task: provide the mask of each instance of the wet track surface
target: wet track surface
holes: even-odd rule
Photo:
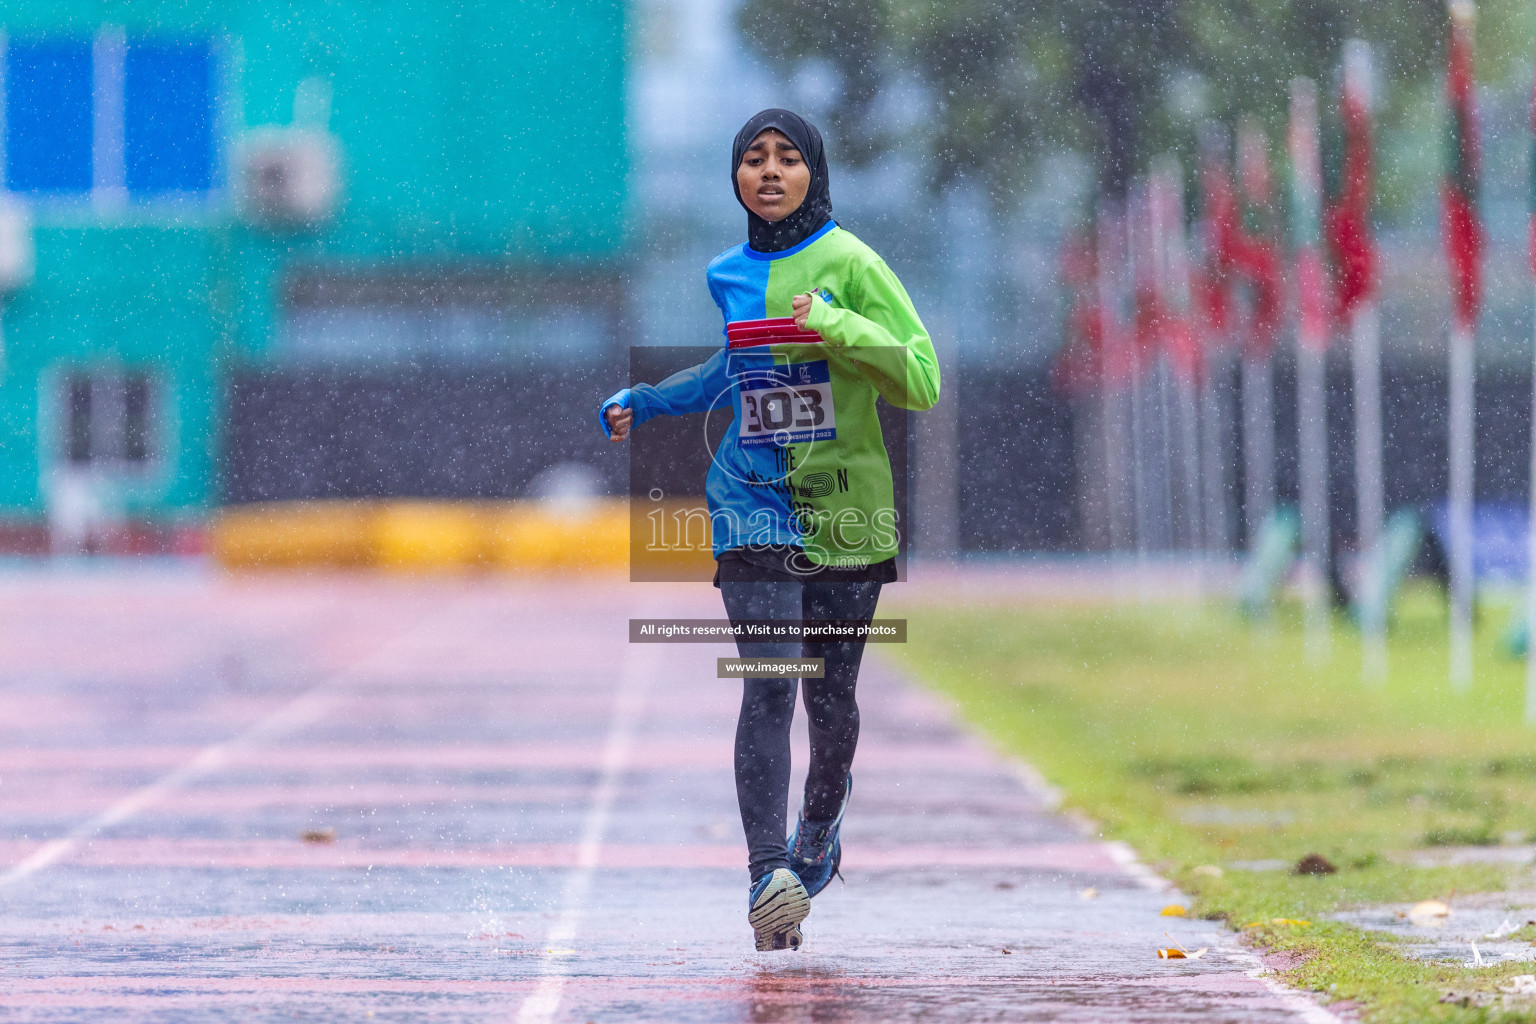
[[[160,571],[127,575],[13,575],[0,585],[0,956],[0,1020],[865,1022],[928,1021],[1295,1021],[1333,1018],[1259,977],[1258,963],[1212,924],[1159,916],[1170,898],[1117,847],[1094,840],[1048,809],[1009,764],[953,725],[946,711],[874,657],[860,683],[864,726],[845,838],[844,878],[815,900],[802,953],[755,954],[745,918],[745,858],[729,765],[738,684],[714,678],[715,645],[627,645],[628,617],[717,617],[716,593],[708,587],[294,577],[235,580]],[[1199,961],[1158,961],[1165,931],[1185,947],[1212,946]]]

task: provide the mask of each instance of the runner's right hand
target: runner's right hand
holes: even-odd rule
[[[616,443],[625,441],[633,423],[633,410],[623,408],[615,404],[607,407],[605,414],[610,430],[610,441]]]

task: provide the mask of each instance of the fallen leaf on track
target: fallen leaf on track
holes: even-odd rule
[[[1197,959],[1201,957],[1207,952],[1209,947],[1204,947],[1192,952],[1185,949],[1174,940],[1170,933],[1165,932],[1165,936],[1171,944],[1171,948],[1161,948],[1157,951],[1160,959]]]
[[[1157,952],[1159,958],[1171,960],[1176,959],[1199,959],[1208,951],[1208,947],[1202,947],[1194,951],[1187,951],[1177,948],[1159,948]]]
[[[1187,912],[1184,906],[1176,904],[1171,904],[1164,907],[1161,911],[1161,916],[1182,917],[1186,916]]]

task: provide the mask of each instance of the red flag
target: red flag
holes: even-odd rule
[[[1183,263],[1183,219],[1179,204],[1177,177],[1159,170],[1132,190],[1127,213],[1130,232],[1133,275],[1133,340],[1130,354],[1132,373],[1138,375],[1161,351],[1179,374],[1195,379],[1199,369],[1199,343],[1189,325],[1181,300],[1187,299],[1187,269]]]
[[[1214,339],[1224,338],[1231,329],[1231,290],[1233,279],[1239,268],[1241,242],[1237,206],[1221,140],[1209,131],[1202,140],[1200,173],[1203,195],[1202,247],[1203,260],[1192,283],[1195,303],[1201,314],[1204,330]]]
[[[1459,328],[1468,331],[1474,328],[1481,302],[1481,260],[1484,244],[1483,230],[1477,214],[1481,154],[1475,102],[1472,36],[1473,7],[1467,0],[1452,2],[1446,90],[1450,109],[1448,148],[1449,168],[1442,187],[1444,239],[1450,271],[1454,312]]]
[[[1371,224],[1373,198],[1372,106],[1370,53],[1368,44],[1353,40],[1347,48],[1341,99],[1341,116],[1344,138],[1344,154],[1339,196],[1328,212],[1328,238],[1332,253],[1338,317],[1346,320],[1361,305],[1371,300],[1376,293],[1378,260]]]
[[[1122,322],[1123,282],[1128,240],[1126,219],[1123,214],[1101,207],[1096,228],[1096,317],[1101,341],[1103,378],[1106,390],[1117,391],[1129,386],[1137,372],[1137,355],[1133,341]]]
[[[1066,339],[1053,366],[1053,381],[1059,391],[1071,396],[1091,394],[1103,381],[1104,334],[1098,299],[1097,254],[1085,232],[1078,232],[1064,243],[1061,261],[1062,276],[1070,304],[1066,319]]]
[[[1303,344],[1325,348],[1329,341],[1326,277],[1321,254],[1321,208],[1322,179],[1318,142],[1317,93],[1311,80],[1298,76],[1291,83],[1290,123],[1288,140],[1292,175],[1291,233],[1295,248],[1299,338]]]
[[[1164,318],[1160,330],[1160,338],[1173,366],[1180,377],[1187,381],[1199,381],[1201,373],[1204,355],[1200,337],[1187,317],[1179,315],[1171,315]]]
[[[1133,190],[1127,205],[1127,221],[1132,274],[1132,303],[1131,342],[1127,356],[1131,377],[1135,380],[1160,346],[1164,309],[1153,203],[1150,190],[1146,183],[1139,183]]]
[[[1314,247],[1304,247],[1296,253],[1298,316],[1301,326],[1300,336],[1304,342],[1326,348],[1329,341],[1329,320],[1326,306],[1327,276],[1320,252]]]
[[[1200,380],[1203,357],[1202,339],[1194,327],[1192,317],[1186,227],[1183,209],[1181,179],[1177,164],[1167,158],[1152,174],[1149,184],[1152,221],[1152,239],[1157,249],[1156,269],[1159,304],[1156,331],[1157,340],[1176,372],[1188,383]]]
[[[1245,119],[1238,133],[1238,169],[1242,202],[1241,219],[1233,244],[1233,258],[1240,276],[1248,285],[1251,297],[1251,326],[1248,344],[1254,354],[1264,356],[1272,350],[1278,338],[1284,315],[1284,295],[1281,253],[1277,233],[1277,222],[1273,202],[1273,188],[1269,165],[1268,142],[1255,122]]]

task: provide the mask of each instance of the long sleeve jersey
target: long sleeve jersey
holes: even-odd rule
[[[730,406],[735,418],[715,452],[706,483],[715,557],[736,546],[768,544],[802,547],[812,563],[857,568],[895,556],[903,524],[894,509],[892,473],[876,413],[877,397],[908,411],[929,409],[939,398],[939,371],[931,340],[901,283],[878,255],[853,235],[831,222],[800,244],[783,252],[759,253],[743,243],[714,258],[707,270],[708,286],[728,325],[790,315],[794,295],[813,294],[807,328],[817,336],[804,343],[734,349],[728,344],[704,363],[683,370],[654,385],[642,384],[618,392],[600,406],[599,421],[607,432],[606,409],[613,405],[633,410],[635,429],[657,414],[681,415]]]

